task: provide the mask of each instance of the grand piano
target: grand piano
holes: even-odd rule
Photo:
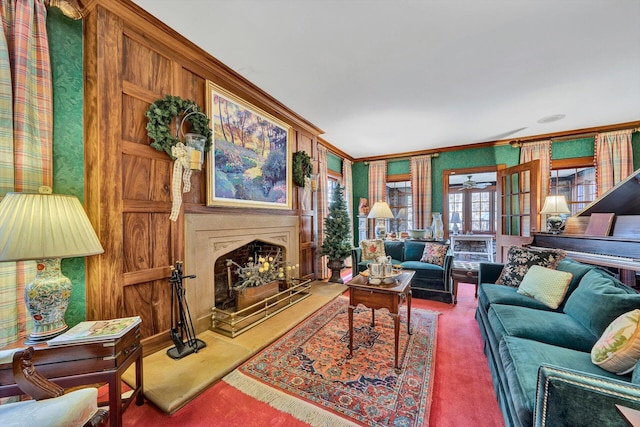
[[[640,272],[640,168],[583,209],[574,216],[567,218],[563,234],[535,233],[529,246],[543,248],[556,248],[565,250],[568,256],[577,261],[620,270],[620,280],[631,286],[636,286],[636,272]],[[607,236],[592,236],[584,235],[593,213],[614,213],[613,222]]]

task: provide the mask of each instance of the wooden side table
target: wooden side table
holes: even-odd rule
[[[453,303],[456,304],[457,300],[458,283],[461,282],[466,283],[475,284],[475,296],[477,299],[478,293],[478,271],[479,263],[473,262],[454,261],[451,272],[452,287],[453,295]]]
[[[135,398],[137,406],[144,404],[143,386],[142,347],[140,343],[140,329],[136,327],[117,340],[112,341],[54,347],[48,347],[46,343],[33,345],[35,351],[33,360],[38,372],[64,388],[100,383],[107,383],[109,387],[109,421],[111,427],[122,427],[122,413]],[[19,395],[23,393],[13,380],[12,363],[0,364],[0,397]],[[136,382],[135,387],[131,395],[123,402],[122,397],[121,376],[134,362],[136,371]]]
[[[396,369],[400,369],[398,360],[399,350],[399,334],[400,330],[399,309],[405,299],[407,303],[407,332],[410,336],[412,333],[410,325],[411,307],[411,281],[416,271],[405,270],[397,277],[397,283],[390,285],[368,285],[368,278],[358,275],[346,284],[349,288],[350,299],[348,313],[349,323],[350,349],[349,358],[353,357],[353,311],[358,304],[362,304],[366,307],[371,308],[372,318],[371,325],[375,327],[375,309],[386,308],[394,319],[395,357],[394,365]]]

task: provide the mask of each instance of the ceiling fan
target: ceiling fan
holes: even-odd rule
[[[492,184],[490,183],[479,183],[475,181],[472,180],[472,175],[468,175],[468,180],[463,182],[461,188],[460,186],[459,191],[461,191],[471,189],[483,189]]]

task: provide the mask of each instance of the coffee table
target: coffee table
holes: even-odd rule
[[[361,275],[357,276],[347,283],[350,297],[348,313],[349,325],[350,347],[349,358],[353,357],[353,311],[359,303],[371,309],[372,316],[371,327],[375,327],[375,309],[386,308],[394,319],[395,351],[395,368],[399,369],[398,353],[400,325],[399,314],[399,308],[405,300],[407,304],[407,332],[410,336],[412,333],[410,325],[411,307],[411,281],[416,271],[404,270],[401,274],[396,277],[396,283],[385,285],[369,285],[368,278]]]

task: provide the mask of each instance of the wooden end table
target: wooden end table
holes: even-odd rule
[[[457,304],[457,297],[458,283],[461,282],[475,285],[475,296],[477,299],[478,293],[478,273],[479,263],[475,262],[454,261],[451,273],[453,296],[453,304]]]
[[[122,427],[122,413],[134,399],[137,405],[144,404],[143,382],[142,346],[140,342],[140,330],[138,325],[122,337],[114,341],[70,345],[54,347],[49,347],[46,343],[34,344],[34,355],[33,360],[38,372],[53,382],[64,388],[100,383],[107,383],[109,387],[109,423],[111,427]],[[22,392],[13,379],[12,363],[0,364],[0,397],[20,395]],[[121,376],[131,365],[135,365],[136,375],[136,383],[130,396],[123,400],[121,385]],[[25,346],[17,343],[6,348]]]
[[[350,347],[349,358],[353,357],[353,311],[359,303],[371,309],[372,316],[371,327],[375,326],[375,309],[386,308],[394,319],[395,351],[395,368],[400,370],[398,357],[399,349],[399,335],[400,329],[399,308],[405,300],[407,303],[407,332],[410,336],[412,333],[410,325],[411,307],[411,281],[416,271],[405,270],[398,276],[395,284],[385,285],[369,285],[366,277],[359,275],[346,284],[348,286],[350,298],[348,311],[349,325]]]

